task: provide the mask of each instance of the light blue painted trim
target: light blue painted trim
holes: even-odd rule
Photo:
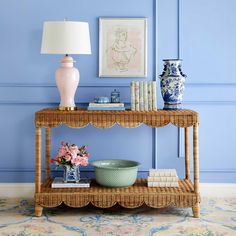
[[[39,84],[33,83],[0,83],[0,87],[56,87],[56,84],[51,83],[45,84],[37,83]],[[130,86],[129,82],[125,83],[124,82],[120,83],[115,83],[111,84],[103,83],[95,82],[97,83],[82,83],[77,87],[128,87]]]
[[[25,105],[29,104],[30,106],[30,104],[45,105],[45,104],[50,105],[57,105],[60,103],[58,102],[43,102],[39,101],[41,102],[33,101],[24,101],[16,100],[18,101],[14,100],[0,100],[0,105]]]
[[[0,168],[0,172],[8,173],[12,172],[23,173],[35,173],[35,169],[33,168]],[[209,173],[236,173],[236,169],[200,169],[199,172],[202,173],[206,172]],[[88,172],[95,171],[91,168],[85,168],[87,169],[82,169],[81,172]],[[140,169],[139,172],[149,172],[149,169]],[[51,169],[51,172],[61,172],[62,170]],[[46,170],[42,170],[43,174],[45,171]],[[191,172],[193,172],[192,168],[190,171]]]
[[[52,83],[43,84],[39,83],[0,83],[0,87],[45,87],[56,87],[56,84]],[[115,83],[112,84],[99,82],[93,83],[83,83],[79,84],[79,87],[124,87],[128,87],[130,86],[129,82],[125,82]],[[188,87],[235,87],[236,85],[236,83],[186,83],[185,86]],[[156,46],[156,60],[154,68],[154,79],[155,81],[158,77],[158,71],[157,64],[158,66],[157,59],[157,52],[158,50]]]
[[[35,169],[33,168],[0,168],[0,173],[4,172],[5,173],[11,172],[24,173],[32,172],[35,173]],[[91,168],[87,167],[89,168],[81,168],[81,172],[89,172],[93,171],[94,173],[94,169],[90,167]],[[138,172],[149,172],[149,169],[138,169]],[[51,169],[51,172],[62,172],[62,170]],[[43,174],[45,171],[43,168],[42,170]]]
[[[184,129],[185,128],[178,128],[178,158],[183,158],[185,157],[184,150],[184,144],[183,137],[184,131],[183,133]]]
[[[153,62],[154,63],[153,68],[153,80],[156,81],[158,77],[158,62],[157,64],[158,58],[158,49],[157,45],[158,45],[156,41],[157,41],[157,34],[158,30],[157,28],[158,24],[157,19],[157,6],[158,8],[157,0],[153,0],[153,30],[154,28],[153,37],[153,45],[154,49]],[[152,138],[153,144],[152,167],[155,168],[157,168],[158,156],[157,147],[157,128],[153,128],[152,134],[153,140]]]
[[[236,173],[236,169],[202,169],[204,170],[199,170],[200,173],[206,172],[209,173]],[[193,173],[195,171],[192,169],[189,171]]]
[[[157,37],[158,28],[157,15],[158,7],[157,0],[153,0],[153,30],[154,28],[153,37],[153,41],[154,53],[153,58],[154,56],[153,61],[153,76],[154,76],[153,80],[156,81],[158,77],[158,59],[157,54],[158,56]]]
[[[153,129],[152,133],[153,139],[152,138],[153,142],[153,155],[152,164],[152,168],[157,168],[158,158],[157,159],[158,154],[157,149],[157,128],[153,128],[152,131]]]
[[[236,105],[236,101],[232,100],[234,101],[183,101],[182,104],[190,104],[205,105]]]
[[[181,41],[180,30],[181,25],[180,20],[181,8],[182,4],[181,6],[181,0],[178,0],[177,3],[177,55],[178,59],[181,59],[182,57],[181,44],[180,46]]]
[[[41,102],[35,101],[22,101],[16,100],[18,101],[12,100],[0,100],[0,105],[35,105],[33,104],[38,105],[45,105],[45,104],[50,106],[51,105],[58,106],[59,104],[59,102],[43,102],[39,101]],[[76,101],[76,106],[84,105],[88,105],[89,103],[89,101],[85,102],[81,102],[77,103]],[[130,103],[124,103],[126,107],[130,107]]]
[[[183,106],[185,103],[186,105],[189,104],[206,105],[236,105],[236,101],[186,101],[182,102]],[[30,101],[12,100],[0,100],[0,104],[14,104],[18,105],[25,104],[44,104],[52,105],[59,104],[59,102],[50,102],[44,101],[46,102],[38,101]],[[90,102],[88,101],[84,102],[80,102],[75,104],[87,104]],[[130,105],[127,103],[125,103],[125,105]]]
[[[3,104],[12,105],[10,104],[16,105],[29,104],[46,105],[44,104],[53,105],[57,105],[60,103],[58,102],[50,102],[44,101],[46,102],[38,101],[30,101],[12,100],[0,100],[0,105],[5,105]],[[190,105],[188,104],[205,105],[236,105],[236,101],[183,101],[182,104],[185,105],[183,104]],[[77,105],[82,104],[87,104],[90,102],[88,101],[84,101],[86,102],[82,102],[76,103]],[[125,105],[128,105],[128,103],[125,103]]]
[[[236,83],[185,83],[185,86],[188,87],[232,87],[236,86]]]

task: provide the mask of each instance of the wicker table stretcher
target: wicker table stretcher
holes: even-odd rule
[[[154,208],[158,208],[173,205],[181,208],[192,207],[194,217],[199,217],[200,213],[199,175],[198,158],[198,124],[199,122],[198,113],[190,110],[166,111],[162,110],[146,112],[126,111],[89,111],[85,110],[67,111],[59,111],[55,108],[48,108],[35,113],[36,141],[36,160],[35,193],[35,212],[36,216],[41,216],[43,207],[55,207],[63,203],[72,207],[83,207],[90,203],[97,207],[106,208],[113,206],[117,203],[126,208],[133,208],[138,207],[144,204]],[[184,128],[185,132],[185,179],[179,181],[179,188],[173,187],[169,188],[163,187],[156,187],[148,188],[146,179],[138,179],[133,186],[126,188],[108,188],[97,185],[95,181],[91,183],[91,187],[74,189],[69,188],[63,189],[51,189],[50,166],[50,133],[51,129],[61,125],[65,125],[72,128],[82,128],[90,124],[98,128],[110,128],[116,124],[126,128],[134,128],[144,124],[154,128],[162,127],[170,123],[178,127]],[[46,176],[45,181],[41,184],[41,128],[46,128]],[[190,159],[189,136],[189,127],[193,127],[193,154],[194,180],[192,184],[190,177]]]

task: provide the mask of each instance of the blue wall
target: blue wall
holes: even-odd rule
[[[236,21],[234,11],[236,4],[236,0],[127,0],[112,1],[108,0],[68,0],[33,1],[27,0],[2,0],[0,4],[0,66],[1,70],[0,85],[0,128],[1,132],[0,153],[0,182],[32,182],[34,178],[34,112],[45,107],[57,106],[59,99],[59,95],[54,83],[54,72],[58,68],[61,55],[40,55],[40,47],[43,22],[47,20],[61,20],[67,17],[72,20],[88,21],[90,25],[92,49],[93,54],[89,56],[74,56],[81,73],[81,82],[75,100],[84,106],[96,96],[103,95],[109,95],[113,88],[119,88],[121,92],[123,101],[129,103],[129,88],[130,78],[98,78],[98,17],[148,17],[148,80],[156,79],[162,70],[162,58],[183,58],[183,70],[188,75],[184,100],[184,107],[199,111],[201,117],[200,132],[200,182],[236,182],[236,160],[235,156],[236,124],[232,118],[236,111],[236,88],[235,75],[236,61],[234,57],[236,50],[235,44],[236,40]],[[91,153],[91,160],[106,158],[123,158],[141,161],[140,174],[145,175],[149,168],[156,166],[160,168],[177,168],[179,175],[183,176],[184,157],[183,146],[183,131],[171,126],[155,130],[141,125],[138,129],[126,129],[118,127],[105,130],[101,130],[90,127],[84,129],[74,130],[64,127],[52,130],[52,155],[55,155],[60,140],[64,139],[81,145],[87,144]],[[158,90],[158,105],[162,109],[163,103]]]

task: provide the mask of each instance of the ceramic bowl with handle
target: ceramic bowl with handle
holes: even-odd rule
[[[129,160],[120,160],[116,159],[118,160],[100,160],[92,162],[91,165],[95,167],[95,172],[96,182],[100,184],[101,185],[109,187],[126,187],[130,186],[134,184],[137,178],[138,166],[141,164],[137,162]]]

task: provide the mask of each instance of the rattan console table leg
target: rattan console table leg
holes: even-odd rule
[[[40,193],[41,191],[41,128],[37,127],[36,130],[36,141],[35,145],[36,149],[36,159],[35,174],[35,193]],[[37,216],[41,216],[42,214],[43,207],[37,204],[37,202],[35,202],[35,215]]]
[[[198,148],[198,124],[195,124],[193,127],[193,152],[194,176],[194,191],[197,196],[197,198],[199,198],[199,171]],[[193,215],[194,217],[199,218],[200,216],[200,202],[199,204],[200,199],[197,200],[199,201],[192,207]]]
[[[185,178],[188,180],[190,180],[190,154],[189,139],[189,129],[187,126],[185,129]]]
[[[50,137],[50,130],[51,132],[50,128],[46,128],[46,178],[47,180],[50,176],[50,140],[51,142]]]

